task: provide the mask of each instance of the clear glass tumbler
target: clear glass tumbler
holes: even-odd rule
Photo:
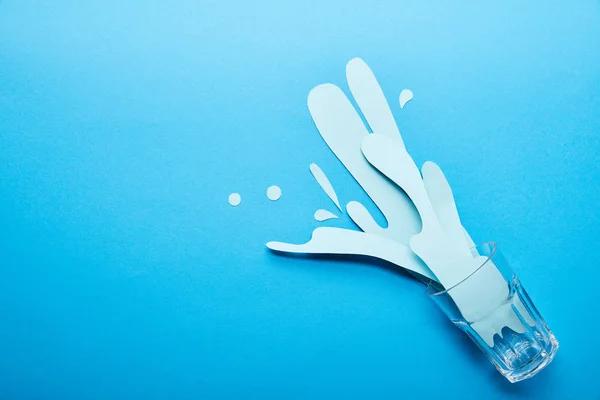
[[[427,289],[429,295],[454,324],[470,336],[504,377],[513,383],[532,377],[552,361],[559,346],[558,342],[504,258],[498,251],[495,243],[487,242],[472,249],[473,256],[482,256],[482,264],[473,273],[457,284],[447,289],[443,288],[436,282],[430,282]]]

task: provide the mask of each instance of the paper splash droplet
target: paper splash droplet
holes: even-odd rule
[[[328,196],[334,203],[341,212],[342,210],[337,195],[332,185],[327,177],[318,165],[313,162],[310,166],[310,170],[313,176],[318,183]]]
[[[402,109],[404,108],[405,104],[413,98],[413,92],[409,89],[406,89],[402,90],[399,97],[400,107]]]
[[[241,197],[239,193],[231,193],[229,196],[228,200],[230,205],[236,207],[234,206],[238,206],[241,202]]]
[[[270,186],[267,190],[267,196],[270,200],[274,201],[278,200],[281,196],[281,189],[277,186],[273,185],[275,186]]]
[[[314,217],[316,221],[322,222],[331,219],[335,219],[339,218],[338,216],[327,210],[323,209],[319,209],[314,213]]]

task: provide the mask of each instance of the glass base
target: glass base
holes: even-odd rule
[[[549,348],[540,350],[538,354],[529,360],[528,362],[516,369],[507,370],[496,364],[498,370],[506,379],[512,383],[515,383],[530,378],[534,376],[548,365],[554,358],[559,347],[559,343],[556,339],[553,333],[549,330],[548,334],[549,342]]]
[[[514,276],[512,282],[511,294],[504,308],[512,311],[521,321],[521,329],[517,326],[503,328],[498,334],[494,335],[493,344],[489,344],[482,340],[473,324],[465,323],[459,320],[452,321],[470,336],[484,352],[502,375],[512,383],[518,382],[534,376],[550,363],[554,358],[559,347],[559,343],[535,307],[524,289]],[[489,319],[494,320],[499,318],[503,321],[507,314],[503,313],[503,307],[499,307],[495,312],[488,315],[484,320]]]

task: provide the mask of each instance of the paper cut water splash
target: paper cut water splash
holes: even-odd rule
[[[238,206],[241,202],[241,197],[239,193],[231,193],[228,198],[228,201],[231,206]]]
[[[406,150],[395,120],[380,86],[371,70],[363,60],[356,58],[347,63],[346,75],[349,88],[368,125],[363,123],[359,114],[343,91],[333,84],[322,84],[311,90],[308,97],[308,108],[320,134],[328,146],[365,191],[386,218],[387,226],[380,226],[361,202],[351,201],[346,206],[347,213],[362,231],[339,228],[323,227],[315,229],[310,240],[302,245],[279,242],[268,242],[267,247],[276,251],[292,253],[358,255],[382,259],[408,270],[420,279],[436,281],[449,289],[466,278],[485,262],[485,257],[472,253],[473,242],[461,224],[450,187],[440,168],[432,162],[426,162],[420,171]],[[473,326],[489,346],[494,346],[494,334],[502,335],[503,326],[518,332],[525,332],[524,324],[511,310],[524,307],[515,296],[514,304],[507,304],[500,319],[479,319]],[[480,274],[479,283],[487,287],[486,299],[507,298],[508,289],[498,270],[492,267],[489,274]],[[475,306],[480,300],[480,292],[466,289],[453,291],[452,298],[465,317],[479,317],[474,314]],[[317,165],[312,163],[311,171],[323,189],[341,211],[339,202],[331,184]],[[412,92],[404,90],[400,97],[401,108],[412,98]]]
[[[412,91],[408,89],[405,89],[401,91],[399,98],[400,108],[403,109],[406,103],[412,99],[413,97],[413,93]]]
[[[269,200],[275,201],[279,199],[281,196],[281,189],[277,186],[273,185],[268,188],[266,193]]]
[[[327,210],[323,209],[319,209],[314,213],[314,217],[317,221],[321,222],[332,219],[336,219],[340,217]]]
[[[317,164],[312,163],[310,166],[310,170],[316,180],[324,191],[328,196],[334,203],[339,210],[342,211],[337,195],[332,185],[329,180],[325,174]]]

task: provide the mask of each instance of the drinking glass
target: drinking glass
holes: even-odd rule
[[[426,289],[430,297],[457,327],[464,331],[480,348],[503,376],[513,383],[532,377],[552,361],[560,345],[514,273],[493,242],[486,242],[472,249],[473,256],[482,256],[482,264],[472,273],[457,284],[449,288],[442,288],[439,283],[431,281]]]

